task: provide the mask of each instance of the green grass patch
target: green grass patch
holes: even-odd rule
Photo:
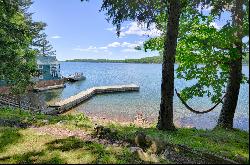
[[[84,141],[75,137],[68,137],[60,139],[54,136],[39,134],[39,132],[36,132],[31,129],[26,129],[7,127],[0,127],[1,133],[1,139],[3,135],[4,136],[3,140],[5,141],[4,145],[1,140],[1,148],[5,148],[0,151],[0,164],[4,164],[15,163],[15,164],[38,163],[63,164],[68,163],[73,164],[78,163],[100,163],[104,164],[109,163],[121,164],[126,163],[143,163],[140,159],[134,156],[127,148],[115,147],[111,146],[107,147],[101,144],[94,142]],[[5,138],[8,134],[10,138]]]
[[[143,132],[150,137],[157,139],[163,142],[174,144],[178,144],[185,145],[193,149],[200,151],[208,152],[234,160],[243,163],[249,163],[249,134],[248,132],[236,129],[232,130],[227,130],[219,128],[212,130],[201,130],[186,128],[181,128],[174,132],[162,131],[157,130],[155,127],[147,128],[136,127],[135,125],[130,125],[126,126],[117,124],[109,124],[108,127],[117,131],[118,133],[118,138],[129,141],[129,142],[134,141],[135,136],[137,131]]]
[[[73,114],[54,116],[56,115],[46,115],[37,113],[33,114],[28,112],[29,111],[24,111],[19,109],[3,108],[4,109],[0,109],[0,125],[8,126],[12,126],[19,125],[26,127],[31,126],[37,126],[37,127],[46,125],[51,124],[57,124],[57,123],[69,129],[74,129],[79,128],[85,130],[85,131],[92,130],[94,126],[90,119],[83,114],[82,113],[71,115]],[[62,124],[59,123],[61,122]]]
[[[29,127],[30,126],[42,126],[51,125],[71,130],[81,130],[90,133],[94,133],[94,125],[90,119],[82,114],[52,116],[40,114],[34,114],[16,109],[10,109],[0,109],[0,163],[51,163],[55,164],[66,163],[119,163],[123,164],[128,163],[148,163],[157,158],[142,159],[131,153],[128,148],[124,147],[108,146],[93,142],[88,141],[84,141],[75,137],[58,137],[41,133]],[[133,142],[137,131],[143,132],[150,137],[160,140],[163,143],[181,144],[200,151],[204,151],[231,159],[243,163],[249,163],[249,132],[238,130],[227,130],[218,128],[213,130],[201,130],[186,128],[181,128],[174,132],[162,131],[157,130],[154,125],[149,128],[143,128],[132,125],[121,125],[118,123],[114,123],[104,126],[116,131],[116,137],[120,140]],[[160,159],[157,157],[159,163],[170,163],[166,160]]]

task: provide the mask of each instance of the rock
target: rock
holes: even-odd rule
[[[140,147],[145,150],[145,149],[149,147],[149,145],[146,139],[146,134],[142,132],[137,132],[135,137],[134,142],[138,147]]]
[[[64,121],[60,121],[56,124],[58,125],[62,125],[66,123]]]
[[[165,142],[161,140],[156,138],[152,138],[148,136],[146,136],[146,140],[149,145],[150,145],[148,149],[151,153],[159,154],[163,152],[164,151],[166,146]]]
[[[139,147],[130,147],[130,151],[133,153],[138,152],[136,151],[141,151],[143,150]]]
[[[43,123],[48,124],[50,122],[47,120],[42,120]]]
[[[120,145],[116,143],[111,144],[115,147],[118,147]]]
[[[96,126],[94,129],[95,131],[95,135],[99,137],[103,136],[104,132],[103,134],[104,127],[100,125]]]
[[[154,154],[150,154],[146,152],[143,152],[143,150],[138,150],[135,152],[138,157],[142,160],[146,162],[155,163],[159,163],[159,161],[156,155]]]

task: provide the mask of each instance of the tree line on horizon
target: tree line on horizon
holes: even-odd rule
[[[161,64],[163,61],[163,57],[159,55],[160,56],[143,57],[144,58],[132,59],[117,60],[111,59],[77,59],[65,60],[65,62],[86,62],[103,63],[137,63],[154,64]],[[243,59],[243,64],[248,65],[249,65],[249,56],[246,55]],[[178,63],[178,61],[175,62]]]
[[[119,60],[103,59],[80,59],[66,60],[66,62],[89,62],[106,63],[159,63],[157,64],[162,63],[162,57],[160,56],[155,56],[151,57],[146,57],[138,59],[131,59]]]

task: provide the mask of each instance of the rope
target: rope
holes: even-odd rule
[[[210,112],[216,108],[222,101],[225,96],[225,95],[221,98],[219,102],[217,103],[211,108],[207,110],[203,111],[199,111],[195,110],[188,105],[181,97],[179,93],[178,93],[176,89],[175,90],[175,91],[178,97],[188,110],[189,110],[194,113],[199,114],[204,114]]]

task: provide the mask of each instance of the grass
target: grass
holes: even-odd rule
[[[32,114],[23,111],[10,109],[0,109],[0,164],[7,163],[44,163],[61,164],[68,163],[72,164],[81,163],[109,163],[116,164],[139,163],[172,163],[167,160],[162,159],[159,155],[150,155],[145,157],[141,157],[135,154],[131,153],[127,147],[122,147],[111,145],[104,145],[96,142],[86,141],[80,139],[76,137],[59,137],[41,133],[29,127],[30,126],[36,126],[36,127],[52,125],[58,127],[70,130],[82,130],[83,132],[92,133],[94,132],[94,125],[91,120],[82,114],[53,116],[38,114]],[[133,141],[135,137],[135,133],[139,131],[143,132],[150,137],[158,140],[163,143],[181,144],[200,151],[204,151],[232,159],[241,163],[249,163],[249,133],[241,130],[226,130],[222,129],[206,130],[201,130],[182,128],[174,132],[159,131],[153,126],[149,128],[143,128],[132,125],[123,125],[116,123],[106,123],[105,126],[117,132],[116,136],[119,140],[128,141]]]
[[[9,163],[19,164],[28,163],[39,163],[63,164],[68,163],[72,164],[81,163],[106,163],[119,163],[117,164],[130,162],[131,163],[141,163],[141,161],[129,152],[128,148],[114,147],[113,146],[107,147],[98,143],[88,141],[84,141],[75,137],[68,137],[60,139],[54,136],[47,135],[43,135],[29,129],[20,129],[9,127],[0,127],[1,131],[0,135],[2,141],[2,137],[6,134],[13,135],[8,132],[15,132],[15,135],[19,134],[22,136],[14,136],[15,140],[15,143],[10,143],[14,140],[3,139],[6,141],[11,142],[6,145],[1,143],[1,149],[5,149],[0,151],[0,164]]]
[[[139,131],[144,133],[150,137],[158,140],[163,143],[165,142],[168,143],[184,145],[198,151],[202,151],[210,153],[231,159],[236,161],[240,161],[242,163],[249,163],[249,133],[238,129],[230,130],[226,130],[221,128],[217,128],[213,130],[199,130],[192,128],[180,128],[174,132],[159,131],[155,127],[147,128],[143,128],[137,127],[133,125],[126,126],[117,124],[108,124],[108,127],[117,130],[120,139],[126,139],[132,141],[135,137],[135,133]],[[245,159],[243,161],[238,159]]]

